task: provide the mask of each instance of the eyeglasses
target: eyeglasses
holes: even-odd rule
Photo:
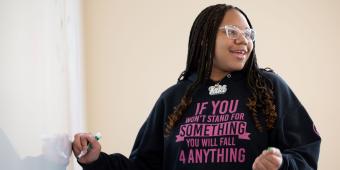
[[[224,30],[226,34],[229,39],[238,39],[241,35],[241,34],[248,40],[255,41],[255,31],[253,29],[249,28],[248,28],[244,30],[242,30],[237,27],[233,25],[226,25],[224,26],[219,28],[221,31],[222,29]]]

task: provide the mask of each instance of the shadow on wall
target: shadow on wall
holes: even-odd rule
[[[68,135],[56,135],[49,137],[43,138],[42,154],[36,157],[28,156],[20,160],[20,156],[16,153],[15,149],[2,129],[0,129],[0,163],[1,169],[12,170],[66,170],[69,160],[71,153],[71,142],[68,137]],[[29,147],[29,144],[26,146]]]

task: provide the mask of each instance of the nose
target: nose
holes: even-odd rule
[[[238,44],[243,44],[247,45],[249,42],[249,40],[243,35],[245,34],[240,33],[238,37],[235,39],[235,43]]]

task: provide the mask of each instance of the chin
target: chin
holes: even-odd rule
[[[241,66],[237,66],[232,69],[234,71],[241,71],[244,67],[244,65],[239,65]]]

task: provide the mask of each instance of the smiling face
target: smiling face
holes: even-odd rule
[[[253,48],[253,41],[250,39],[248,39],[242,34],[235,39],[232,39],[228,37],[224,29],[219,29],[216,36],[215,47],[215,55],[213,59],[213,63],[211,75],[210,79],[217,81],[221,80],[225,75],[231,72],[236,71],[242,70],[250,55]],[[242,31],[250,28],[245,17],[237,9],[231,9],[226,12],[222,21],[219,27],[225,27],[226,25],[234,27]]]

